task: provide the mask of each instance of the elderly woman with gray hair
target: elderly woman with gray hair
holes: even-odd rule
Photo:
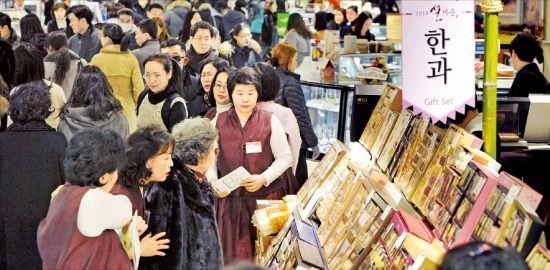
[[[148,223],[149,229],[154,235],[160,232],[166,232],[171,246],[166,252],[166,256],[143,258],[143,266],[147,269],[223,269],[223,258],[214,209],[213,200],[213,191],[204,174],[213,163],[219,151],[218,144],[218,132],[207,118],[190,118],[174,126],[172,133],[176,142],[172,155],[174,164],[167,180],[163,182],[152,182],[145,190],[145,201],[146,207],[150,212]]]

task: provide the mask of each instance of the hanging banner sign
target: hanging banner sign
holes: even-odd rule
[[[412,107],[413,113],[418,114],[422,113],[423,119],[431,119],[433,123],[439,121],[446,123],[447,117],[455,119],[455,112],[464,113],[465,105],[475,106],[474,31],[474,0],[462,0],[458,1],[446,0],[434,1],[402,0],[402,32],[403,72],[402,83],[404,108]]]

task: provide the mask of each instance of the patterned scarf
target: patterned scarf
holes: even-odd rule
[[[201,191],[209,196],[213,196],[214,192],[212,187],[211,185],[206,178],[206,176],[205,175],[200,173],[201,172],[194,171],[189,168],[186,167],[190,173],[192,173],[196,180],[195,184],[198,186]]]

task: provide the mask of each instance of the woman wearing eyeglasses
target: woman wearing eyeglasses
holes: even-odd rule
[[[199,74],[200,78],[199,77],[200,82],[199,87],[195,95],[191,99],[187,101],[188,103],[189,117],[204,116],[208,111],[208,110],[214,106],[214,101],[210,100],[208,96],[212,86],[215,75],[222,67],[229,67],[229,63],[225,60],[217,57],[213,60],[208,60],[202,67]]]
[[[223,42],[218,48],[221,57],[229,61],[231,65],[237,68],[244,67],[253,67],[256,62],[260,62],[261,58],[259,54],[261,51],[261,47],[252,37],[250,26],[245,23],[239,23],[231,30],[231,40]]]
[[[90,65],[97,66],[102,70],[113,89],[113,94],[120,102],[122,106],[124,114],[128,121],[130,133],[136,130],[137,125],[136,108],[136,104],[139,94],[143,91],[144,87],[138,60],[128,49],[130,38],[125,34],[120,26],[116,24],[107,23],[104,26],[100,36],[102,47],[99,53],[92,58]]]
[[[214,77],[212,86],[208,96],[211,104],[215,104],[215,107],[212,107],[205,115],[206,118],[212,119],[222,112],[229,110],[233,105],[230,99],[227,87],[227,81],[229,74],[236,69],[233,67],[222,67],[216,74]]]
[[[180,95],[177,90],[182,88],[182,76],[175,76],[180,74],[179,65],[176,61],[166,54],[159,53],[151,55],[144,60],[144,73],[143,77],[145,80],[148,88],[139,95],[137,103],[137,127],[144,127],[153,124],[161,125],[161,128],[170,132],[176,124],[187,118],[187,110],[185,101]]]

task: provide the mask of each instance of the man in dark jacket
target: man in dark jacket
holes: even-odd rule
[[[182,70],[182,74],[184,86],[179,93],[185,100],[187,102],[191,100],[196,94],[198,87],[199,80],[198,77],[191,75],[189,70],[187,67],[189,60],[186,56],[186,52],[185,44],[180,41],[176,39],[169,39],[160,44],[161,52],[167,54],[179,63]]]
[[[206,0],[197,0],[199,1],[195,1],[194,8],[197,10],[201,12],[201,16],[204,21],[204,18],[202,14],[205,12],[209,13],[210,17],[212,17],[212,20],[211,25],[219,31],[220,41],[226,41],[225,37],[229,34],[225,32],[225,28],[224,26],[222,14],[212,7],[210,3]]]
[[[137,24],[143,20],[144,18],[141,14],[137,13],[134,8],[134,1],[130,0],[118,0],[118,4],[125,8],[132,10],[133,14],[133,21],[136,25]]]
[[[12,28],[11,19],[8,15],[0,12],[0,39],[12,45],[12,48],[18,47],[20,42],[20,38],[17,34],[16,31]]]
[[[191,74],[194,75],[198,75],[203,65],[210,60],[217,58],[212,49],[213,40],[215,32],[215,30],[213,26],[207,22],[201,20],[191,27],[190,37],[191,45],[187,52],[187,56],[189,60],[188,66]]]
[[[101,48],[100,33],[92,24],[93,14],[87,5],[78,5],[68,11],[69,12],[68,17],[70,22],[70,26],[73,30],[74,34],[68,41],[68,47],[70,49],[88,62],[90,62],[93,56],[98,53]]]
[[[158,53],[160,50],[160,44],[156,37],[157,37],[158,29],[156,22],[150,19],[146,19],[139,23],[136,33],[136,41],[140,48],[133,50],[132,53],[137,58],[140,65],[141,73],[144,74],[144,68],[143,63],[146,58],[150,55],[154,53]]]

